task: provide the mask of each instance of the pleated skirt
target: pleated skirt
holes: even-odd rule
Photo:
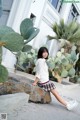
[[[39,84],[37,85],[46,91],[50,92],[51,90],[56,88],[53,82],[49,80],[48,82],[44,83],[37,83]]]

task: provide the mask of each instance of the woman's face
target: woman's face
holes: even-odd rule
[[[48,56],[48,55],[47,51],[44,51],[42,55],[44,59],[45,57],[45,60]]]

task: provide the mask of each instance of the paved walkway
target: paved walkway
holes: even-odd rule
[[[75,120],[80,120],[80,86],[79,84],[65,85],[60,84],[55,82],[54,84],[55,84],[59,92],[59,93],[64,99],[68,100],[68,101],[73,99],[77,99],[78,103],[79,103],[78,107],[71,111],[66,110],[66,108],[59,103],[55,98],[55,97],[51,95],[52,97],[52,102],[49,104],[42,104],[28,103],[28,98],[30,96],[24,93],[19,94],[19,93],[12,95],[5,95],[5,98],[4,96],[0,96],[0,113],[5,112],[7,113],[8,117],[8,119],[6,120],[72,120],[70,119]],[[28,75],[28,78],[30,78],[30,75]],[[31,80],[33,77],[35,76],[31,76]],[[16,101],[17,99],[17,103],[16,105]],[[21,94],[21,98],[20,96]],[[5,106],[6,104],[6,108]]]

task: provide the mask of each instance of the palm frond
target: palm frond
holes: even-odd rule
[[[68,24],[64,24],[64,20],[62,19],[61,19],[59,24],[55,23],[56,24],[53,24],[52,28],[53,30],[56,34],[56,36],[50,36],[47,38],[52,39],[58,39],[56,40],[61,39],[65,39],[71,42],[76,42],[80,43],[79,40],[80,42],[80,23],[79,25],[76,21],[72,21],[72,22]]]
[[[58,39],[57,36],[52,36],[48,35],[47,37],[49,40],[56,39],[57,40]]]

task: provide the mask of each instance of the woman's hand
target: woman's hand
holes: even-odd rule
[[[31,85],[36,86],[38,84],[35,82]]]

